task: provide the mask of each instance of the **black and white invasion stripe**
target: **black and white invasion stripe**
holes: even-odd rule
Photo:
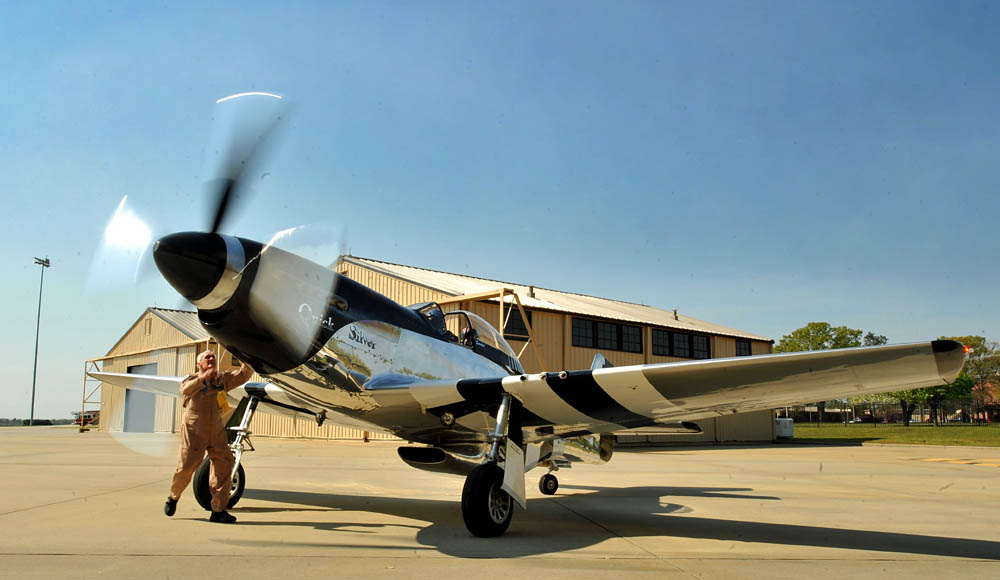
[[[506,391],[522,402],[527,415],[522,422],[526,425],[547,425],[590,426],[593,432],[606,432],[652,425],[654,413],[673,406],[652,387],[639,369],[623,373],[623,369],[616,369],[616,374],[601,373],[602,369],[530,375],[519,375],[489,379],[471,379],[448,382],[416,383],[410,387],[411,394],[427,411],[439,414],[447,409],[459,416],[465,411],[490,409],[498,404]]]

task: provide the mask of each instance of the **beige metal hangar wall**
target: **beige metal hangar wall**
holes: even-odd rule
[[[445,311],[461,309],[476,313],[504,332],[528,373],[589,368],[597,352],[606,356],[615,366],[691,360],[692,356],[670,356],[670,349],[662,349],[662,340],[672,332],[679,336],[699,336],[707,343],[708,356],[714,358],[772,353],[772,339],[698,320],[675,311],[667,311],[648,306],[395,264],[347,255],[333,267],[339,272],[405,305],[437,301]],[[758,442],[775,440],[773,413],[768,410],[698,421],[703,433],[677,433],[665,429],[646,429],[618,434],[622,443],[642,444]],[[640,352],[579,346],[580,337],[574,338],[573,327],[600,323],[606,328],[638,327]],[[512,336],[523,335],[528,325],[534,340],[518,340]],[[661,349],[669,354],[654,354],[654,334]],[[529,320],[523,326],[522,308]],[[501,311],[501,290],[504,309]]]

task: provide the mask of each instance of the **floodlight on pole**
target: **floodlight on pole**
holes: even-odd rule
[[[29,426],[33,426],[34,416],[35,390],[36,383],[38,351],[40,324],[40,316],[42,301],[42,292],[44,280],[44,270],[52,265],[47,257],[43,259],[35,256],[34,263],[41,266],[41,276],[39,294],[38,312],[36,322],[36,336],[33,371],[31,405],[29,422]]]

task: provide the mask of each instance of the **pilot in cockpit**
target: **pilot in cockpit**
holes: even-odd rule
[[[424,309],[422,313],[432,328],[442,333],[446,330],[446,326],[443,314],[439,307],[438,307]]]
[[[461,333],[461,343],[465,346],[470,348],[474,348],[478,337],[478,332],[476,329],[469,327],[465,327]]]

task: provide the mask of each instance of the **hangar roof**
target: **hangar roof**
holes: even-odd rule
[[[512,283],[395,264],[356,256],[343,256],[343,261],[401,280],[452,296],[480,293],[498,289],[502,287],[514,290],[526,308],[538,309],[597,317],[642,324],[770,342],[772,339],[700,320],[681,314],[645,305]],[[497,303],[498,298],[486,299]],[[508,296],[505,300],[509,302],[514,299]]]
[[[160,318],[193,340],[207,340],[211,338],[201,325],[196,312],[151,307],[146,310]]]
[[[129,328],[107,352],[105,356],[110,356],[136,329],[148,313],[162,320],[183,335],[192,341],[210,340],[210,336],[201,326],[196,312],[150,307],[144,311]]]

